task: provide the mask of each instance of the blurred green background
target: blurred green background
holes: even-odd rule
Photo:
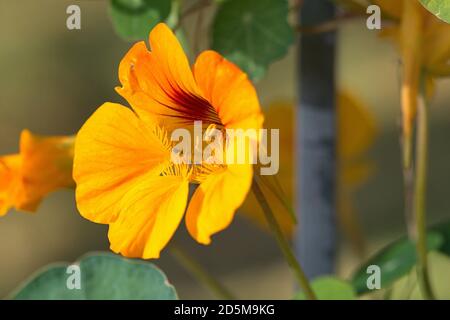
[[[19,134],[25,127],[38,134],[74,134],[93,111],[105,101],[124,102],[113,90],[118,83],[117,74],[118,62],[131,46],[115,34],[108,16],[106,0],[32,0],[10,1],[1,0],[0,8],[0,154],[17,153]],[[379,39],[376,31],[366,30],[365,21],[359,19],[343,24],[339,31],[338,86],[349,90],[364,100],[377,120],[379,136],[370,154],[376,164],[376,174],[356,195],[355,204],[360,215],[371,252],[405,232],[403,209],[399,141],[399,60],[391,44]],[[73,191],[61,191],[47,197],[36,214],[11,212],[0,220],[0,296],[4,296],[41,266],[57,261],[72,261],[88,251],[108,250],[107,227],[84,220],[76,211]],[[237,294],[239,298],[290,298],[294,287],[290,272],[271,237],[239,216],[228,229],[215,237],[212,245],[207,247],[196,244],[186,233],[182,224],[176,236],[179,243],[202,261],[211,273],[223,279]],[[450,81],[440,80],[431,107],[431,129],[428,214],[430,223],[449,218],[450,162]],[[296,101],[296,49],[294,45],[284,59],[272,65],[266,77],[256,85],[263,105],[280,100]],[[165,251],[161,259],[154,262],[165,271],[178,290],[181,298],[213,298],[210,294],[198,284]],[[359,261],[341,240],[337,272],[345,277],[350,274]],[[81,6],[82,29],[71,31],[66,28],[66,7],[72,3]],[[188,37],[193,39],[193,21],[188,19],[185,24]],[[207,28],[202,31],[202,45],[206,44]]]

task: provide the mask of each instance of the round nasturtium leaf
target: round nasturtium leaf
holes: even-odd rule
[[[127,40],[140,40],[147,39],[150,31],[157,23],[162,22],[168,17],[171,11],[171,1],[165,0],[110,0],[109,10],[113,25],[117,33],[123,38]]]
[[[448,23],[450,23],[450,0],[420,0],[423,6],[437,17],[442,20]]]
[[[262,78],[269,64],[282,57],[286,54],[289,47],[293,41],[293,31],[287,20],[288,16],[288,0],[229,0],[222,3],[219,7],[214,20],[212,31],[213,49],[221,53],[227,58],[241,67],[244,71],[248,73],[251,79],[256,80]]]
[[[356,271],[351,280],[352,285],[358,293],[364,293],[369,291],[367,284],[367,279],[371,275],[367,273],[367,269],[371,264],[380,267],[381,275],[381,287],[386,288],[392,284],[395,281],[407,274],[413,267],[417,261],[416,254],[416,248],[415,243],[405,237],[403,237],[384,248],[377,254],[364,264]],[[427,242],[428,250],[438,250],[442,245],[444,240],[442,235],[434,231],[427,234]]]
[[[344,281],[332,276],[324,276],[316,279],[312,281],[311,286],[313,290],[316,295],[317,299],[322,300],[352,300],[356,299],[356,295],[355,291],[351,285],[345,281]],[[304,300],[307,298],[303,292],[299,292],[294,298],[296,300]]]
[[[109,253],[87,255],[72,265],[67,264],[51,265],[35,275],[12,295],[12,299],[23,300],[100,300],[173,300],[178,298],[174,287],[168,281],[164,273],[153,264],[142,261],[128,259]],[[70,266],[79,266],[80,284],[79,289],[74,284],[73,277],[77,271],[72,270]]]

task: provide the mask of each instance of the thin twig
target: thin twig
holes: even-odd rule
[[[336,4],[344,8],[348,9],[353,12],[356,12],[360,14],[366,14],[367,10],[367,4],[364,4],[359,1],[355,0],[333,0]]]
[[[286,210],[289,215],[289,217],[292,221],[292,223],[297,224],[297,220],[294,209],[293,209],[292,205],[287,199],[286,195],[281,186],[276,176],[272,176],[272,177],[274,184],[270,183],[267,179],[268,175],[263,178],[264,177],[255,175],[253,178],[257,180],[261,187],[263,186],[267,188],[278,200]]]
[[[218,298],[228,300],[234,300],[235,298],[231,292],[226,288],[216,279],[211,275],[192,257],[186,253],[186,252],[175,245],[171,245],[169,248],[170,252],[175,259],[191,274],[200,282],[212,291]]]
[[[404,166],[403,169],[404,193],[404,205],[405,219],[407,227],[407,231],[410,238],[412,239],[416,237],[416,232],[415,221],[413,210],[414,204],[413,206],[414,194],[414,170],[413,166]]]
[[[414,198],[414,211],[416,226],[416,230],[417,234],[416,243],[418,259],[417,268],[419,283],[420,287],[425,299],[434,299],[434,295],[431,286],[429,274],[427,254],[428,256],[426,229],[426,194],[427,172],[428,142],[428,121],[427,108],[425,100],[425,94],[424,85],[422,84],[418,102],[417,119],[416,158]]]
[[[180,14],[178,23],[177,24],[174,28],[174,30],[176,30],[180,27],[183,20],[189,16],[208,7],[209,6],[213,3],[211,0],[198,0],[195,4],[190,7]]]
[[[352,19],[360,17],[360,14],[346,13],[334,19],[318,24],[310,26],[299,26],[295,29],[299,32],[303,34],[316,34],[329,32],[334,31],[345,22],[352,20]]]
[[[200,49],[201,33],[202,35],[201,30],[203,23],[203,18],[204,8],[203,8],[198,11],[197,18],[195,25],[194,40],[193,47],[193,51],[195,55],[198,55],[200,53]]]
[[[289,243],[284,236],[282,231],[263,193],[260,188],[255,178],[252,185],[252,190],[262,209],[264,213],[266,219],[271,230],[274,234],[277,240],[279,246],[286,260],[293,270],[300,286],[303,290],[306,296],[310,300],[316,300],[316,296],[312,289],[306,276],[300,264],[297,260],[291,248]]]

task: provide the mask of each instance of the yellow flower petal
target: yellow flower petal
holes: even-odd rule
[[[339,185],[343,186],[347,189],[353,190],[360,186],[368,180],[373,175],[375,170],[375,164],[368,160],[363,158],[358,160],[354,161],[341,162],[339,170]]]
[[[21,158],[19,154],[11,155],[0,157],[0,216],[5,215],[15,204],[17,195],[21,186],[21,174],[20,170],[21,166]]]
[[[166,25],[161,23],[152,30],[149,37],[151,52],[147,49],[144,42],[140,42],[134,45],[121,62],[119,69],[119,77],[123,86],[116,89],[131,105],[143,119],[151,119],[170,128],[187,121],[202,120],[220,123],[216,113],[210,104],[203,98],[195,80],[187,58],[179,42],[173,33]]]
[[[114,223],[110,224],[109,234],[108,234],[111,245],[111,249],[115,252],[128,257],[138,257],[146,259],[155,258],[159,258],[160,252],[166,245],[176,230],[183,216],[186,207],[188,194],[188,182],[184,176],[155,176],[147,179],[141,182],[125,195],[121,200],[119,205],[120,209],[120,213],[118,218]]]
[[[177,85],[184,91],[199,94],[197,86],[186,55],[180,43],[170,28],[165,23],[160,23],[151,30],[149,37],[149,41],[151,48],[151,52],[155,59],[159,67],[168,78],[167,80],[172,85]]]
[[[186,215],[186,222],[187,228],[192,237],[202,244],[210,244],[212,235],[224,229],[231,223],[235,212],[243,203],[251,186],[253,173],[251,165],[237,165],[229,165],[224,169],[212,174],[208,175],[203,182],[199,185],[191,199]]]
[[[22,191],[16,202],[16,208],[20,210],[35,211],[38,205],[44,196],[58,189],[74,187],[74,182],[72,178],[73,157],[74,149],[74,137],[70,136],[43,136],[35,135],[25,129],[21,134],[20,147],[20,154],[22,158],[21,177],[22,175]]]
[[[240,70],[237,66],[227,60],[215,51],[208,50],[201,53],[198,57],[194,66],[194,74],[197,82],[205,97],[216,110],[222,123],[226,128],[253,129],[258,129],[262,127],[263,117],[255,88],[245,73]]]
[[[124,195],[138,185],[150,175],[159,175],[161,169],[170,159],[170,151],[164,136],[156,127],[147,124],[141,120],[129,109],[120,105],[111,103],[104,103],[86,122],[77,135],[75,147],[74,172],[74,178],[77,184],[76,193],[77,204],[80,212],[85,218],[98,223],[109,223],[115,221],[120,210],[120,201]]]
[[[136,73],[136,66],[137,62],[142,60],[146,62],[150,60],[149,52],[144,40],[133,45],[121,61],[119,65],[119,79],[122,85],[121,87],[115,87],[116,91],[124,98],[127,100],[134,110],[139,113],[141,118],[145,119],[145,121],[150,122],[158,123],[158,119],[155,118],[154,113],[150,112],[152,110],[161,108],[159,103],[152,97],[151,93],[142,83],[143,81],[138,79]]]
[[[42,136],[34,135],[26,129],[21,133],[20,146],[20,153],[15,155],[5,156],[0,158],[0,215],[4,214],[13,207],[22,211],[34,212],[44,197],[55,190],[62,188],[69,188],[74,186],[72,175],[73,149],[73,136]]]
[[[337,128],[338,132],[337,147],[338,157],[342,163],[342,161],[351,161],[366,152],[373,143],[376,135],[375,119],[364,104],[364,103],[346,90],[339,90],[337,97],[338,101],[337,116]]]

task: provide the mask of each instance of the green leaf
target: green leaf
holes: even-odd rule
[[[448,23],[450,23],[450,0],[420,0],[423,6],[437,17],[442,20]]]
[[[287,52],[289,47],[293,41],[293,31],[287,22],[288,12],[288,0],[229,0],[220,5],[215,17],[212,30],[213,48],[238,65],[255,81],[263,77],[269,65],[276,60],[282,58]]]
[[[51,265],[39,272],[30,280],[12,295],[13,299],[26,300],[51,300],[55,299],[70,300],[104,300],[108,299],[119,300],[137,299],[144,300],[177,299],[177,295],[173,286],[169,284],[163,272],[151,263],[123,258],[119,256],[107,253],[88,255],[82,258],[75,264],[80,266],[81,283],[80,289],[68,289],[67,282],[72,283],[69,277],[75,273],[68,273],[68,264]]]
[[[428,255],[428,260],[430,279],[431,286],[434,294],[437,299],[446,300],[450,300],[450,257],[437,252],[430,252]],[[401,299],[402,300],[411,299],[416,300],[423,299],[417,279],[417,272],[415,266],[408,274],[397,281],[392,287],[390,291],[389,298],[393,300]]]
[[[442,236],[443,240],[443,241],[442,245],[438,248],[438,252],[439,251],[450,256],[450,222],[444,222],[446,223],[441,223],[431,228],[431,231],[434,232],[438,233]]]
[[[381,271],[381,284],[382,288],[386,288],[399,278],[407,274],[416,263],[416,251],[415,244],[407,238],[404,237],[399,240],[389,245],[383,249],[362,266],[357,271],[352,278],[351,282],[358,293],[368,292],[367,284],[367,280],[370,274],[367,274],[367,267],[371,265],[376,265],[380,267]],[[443,239],[442,235],[436,232],[429,232],[427,238],[428,249],[433,250],[438,249],[443,243]]]
[[[168,17],[171,11],[171,1],[165,0],[110,0],[109,12],[116,32],[123,38],[127,40],[140,40],[147,39],[150,31],[157,23],[162,22]]]
[[[348,283],[344,281],[334,277],[330,276],[324,276],[316,279],[312,281],[311,286],[316,295],[319,300],[352,300],[356,299],[356,294],[352,286]],[[303,292],[299,292],[294,298],[296,300],[305,300],[306,298]]]

